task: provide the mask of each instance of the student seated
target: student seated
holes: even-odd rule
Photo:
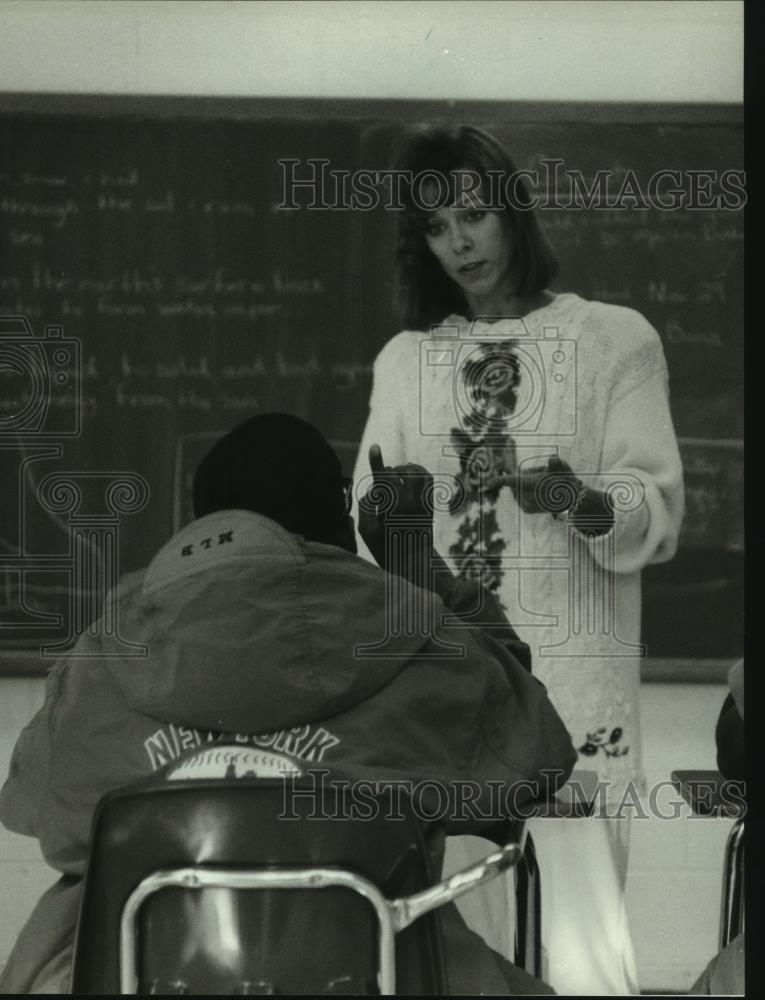
[[[97,803],[108,791],[151,774],[192,747],[223,738],[280,749],[305,762],[367,778],[514,783],[544,781],[543,771],[557,771],[560,783],[569,775],[576,756],[569,735],[544,691],[522,661],[529,653],[508,625],[499,629],[502,642],[475,625],[441,626],[442,599],[430,594],[436,625],[434,635],[391,634],[387,658],[362,658],[356,649],[383,640],[391,614],[403,614],[421,594],[404,578],[390,589],[388,573],[357,556],[349,490],[336,455],[318,431],[293,416],[266,414],[251,418],[221,439],[201,462],[192,488],[196,520],[175,535],[144,570],[126,575],[107,600],[118,603],[122,635],[147,647],[146,658],[123,658],[111,648],[109,635],[81,635],[74,656],[59,661],[47,679],[45,704],[19,738],[0,798],[0,819],[10,829],[39,839],[44,858],[64,875],[39,902],[19,938],[0,981],[2,992],[67,992],[81,880],[87,863],[91,823]],[[548,988],[497,956],[463,925],[453,907],[445,934],[452,992],[551,992]],[[441,574],[439,586],[457,614],[466,601],[465,589]],[[379,541],[381,521],[368,505],[366,530],[371,548]],[[466,655],[455,659],[433,654],[442,642],[462,644]],[[404,487],[396,502],[406,510],[416,502]],[[494,604],[489,621],[502,614]]]
[[[722,706],[716,728],[717,766],[725,779],[742,782],[745,778],[744,691],[744,667],[742,659],[732,667],[728,677],[729,693]],[[702,974],[688,992],[692,995],[745,995],[745,934],[740,933],[710,961]]]

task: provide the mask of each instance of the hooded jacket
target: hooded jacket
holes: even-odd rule
[[[529,655],[490,598],[476,614],[477,585],[461,584],[444,603],[343,549],[303,540],[266,518],[247,511],[222,511],[200,519],[178,531],[144,571],[127,575],[108,597],[104,615],[50,671],[44,705],[20,736],[0,798],[0,820],[13,831],[38,838],[46,861],[69,877],[84,875],[91,823],[97,803],[106,792],[145,777],[190,750],[223,739],[282,752],[308,765],[367,779],[517,784],[545,780],[546,772],[556,772],[558,785],[569,775],[576,756],[568,734],[542,687],[521,661]],[[52,952],[38,936],[23,933],[1,982],[23,990]],[[475,621],[491,621],[503,641],[458,617],[469,609]],[[35,956],[16,955],[23,940],[34,941]],[[411,616],[416,606],[433,627],[417,627]],[[27,969],[20,977],[11,971],[14,960]]]

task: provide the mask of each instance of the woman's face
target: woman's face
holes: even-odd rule
[[[425,241],[449,278],[461,288],[474,314],[483,313],[487,315],[501,309],[503,303],[512,292],[511,260],[512,256],[509,226],[504,215],[483,207],[479,199],[474,196],[463,198],[461,202],[429,211],[425,225]]]

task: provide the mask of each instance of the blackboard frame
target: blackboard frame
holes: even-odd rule
[[[400,99],[207,97],[200,96],[70,94],[7,92],[0,94],[0,113],[118,117],[132,116],[141,117],[242,118],[338,118],[343,119],[392,118],[404,121],[437,118],[451,118],[469,121],[490,118],[500,107],[510,118],[519,113],[527,121],[552,122],[578,121],[582,122],[638,124],[744,124],[744,105],[731,103],[587,102],[557,102]]]

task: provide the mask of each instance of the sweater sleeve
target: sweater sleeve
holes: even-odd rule
[[[105,725],[101,717],[103,705],[99,701],[89,661],[72,656],[59,662],[48,676],[44,706],[22,732],[14,749],[9,774],[0,794],[0,820],[9,830],[37,838],[44,858],[50,866],[66,874],[82,876],[86,865],[93,812],[101,796],[130,778],[120,776],[121,758],[114,760],[91,751],[92,732]],[[76,648],[91,655],[101,647],[93,637],[81,635]]]
[[[494,679],[487,686],[483,703],[475,706],[475,730],[477,735],[470,776],[479,788],[487,789],[490,782],[502,789],[505,816],[511,815],[513,808],[533,798],[544,798],[562,786],[569,777],[577,758],[570,735],[548,696],[543,684],[531,675],[531,657],[529,647],[519,639],[493,595],[474,581],[457,580],[444,599],[447,607],[471,626],[473,663],[469,658],[464,667],[467,672],[480,663],[480,670]],[[494,665],[501,667],[499,675],[493,669]],[[456,828],[448,828],[452,832],[461,832]]]
[[[40,837],[46,797],[50,781],[52,738],[55,714],[61,699],[66,677],[66,662],[62,661],[53,668],[46,681],[44,704],[31,721],[21,733],[13,750],[8,776],[0,792],[0,820],[7,829],[26,836]]]
[[[530,799],[544,798],[562,786],[570,776],[577,758],[570,734],[548,696],[545,687],[525,669],[509,649],[495,642],[482,631],[475,637],[487,661],[491,658],[502,666],[503,680],[492,687],[477,715],[476,726],[479,735],[472,767],[472,776],[477,782],[500,781],[505,787],[505,801],[508,806],[519,805]]]
[[[409,335],[405,332],[399,334],[386,344],[376,358],[373,369],[373,382],[367,420],[360,444],[353,475],[355,496],[364,495],[371,481],[371,472],[368,458],[369,448],[372,443],[379,444],[385,465],[394,466],[413,460],[405,452],[402,409],[400,405],[402,368],[406,365],[405,348]],[[370,562],[377,563],[357,531],[358,555]],[[356,508],[356,517],[358,522],[358,512]]]
[[[641,570],[645,565],[670,560],[676,551],[684,507],[684,493],[681,461],[669,406],[667,367],[658,334],[641,318],[641,323],[630,336],[630,348],[621,358],[613,377],[613,385],[606,417],[600,471],[596,477],[588,477],[587,482],[610,494],[615,505],[614,540],[616,573],[631,573]],[[601,562],[608,549],[595,538],[591,544],[593,557]]]
[[[453,585],[443,599],[445,606],[468,625],[479,628],[486,634],[503,645],[528,672],[532,673],[532,659],[529,645],[521,640],[507,618],[503,609],[491,592],[476,581],[455,578]]]

